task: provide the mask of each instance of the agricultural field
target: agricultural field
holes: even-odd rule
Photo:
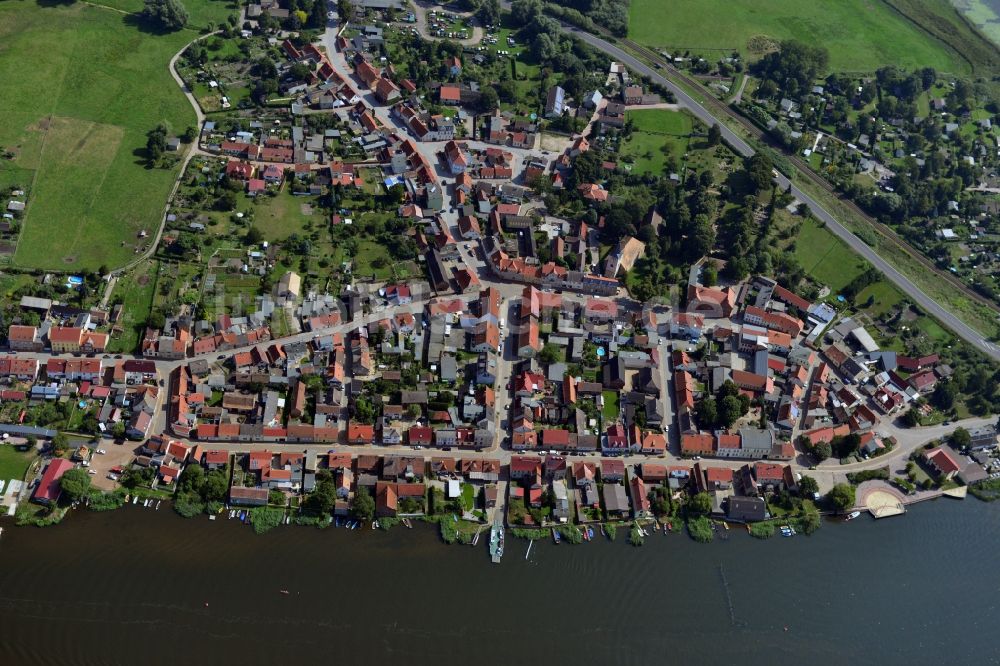
[[[122,265],[144,241],[137,238],[139,230],[156,228],[176,171],[172,169],[147,169],[143,155],[147,132],[162,123],[175,135],[195,123],[195,114],[167,70],[169,59],[198,33],[191,29],[156,35],[132,16],[85,4],[54,4],[17,1],[0,4],[0,80],[4,80],[4,93],[0,98],[0,148],[14,155],[0,164],[0,184],[27,189],[28,207],[13,263],[19,266],[68,270]],[[202,1],[186,3],[194,18],[222,20],[230,11],[226,3]],[[139,9],[140,1],[130,1],[129,9]]]
[[[627,111],[627,118],[633,122],[634,128],[630,137],[622,144],[620,154],[625,161],[633,163],[632,172],[637,174],[644,173],[663,175],[669,156],[681,161],[687,151],[692,129],[692,117],[682,112],[660,109]]]
[[[969,62],[948,45],[923,31],[922,27],[907,19],[884,0],[846,0],[806,3],[796,0],[772,0],[764,4],[757,0],[678,0],[668,3],[657,0],[632,0],[630,7],[629,37],[650,46],[723,57],[736,50],[748,59],[758,56],[773,42],[789,38],[823,46],[828,50],[830,70],[839,72],[870,71],[886,64],[909,68],[931,66],[941,71],[969,75],[971,68]],[[904,4],[948,4],[940,0],[912,0]]]

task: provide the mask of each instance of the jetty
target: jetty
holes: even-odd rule
[[[491,530],[490,545],[490,553],[491,559],[494,564],[498,564],[503,556],[504,546],[504,532],[502,515],[498,514],[494,519],[493,526]]]

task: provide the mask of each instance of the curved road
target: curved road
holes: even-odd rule
[[[786,189],[790,186],[792,195],[807,205],[815,216],[826,224],[832,232],[873,265],[922,308],[940,321],[957,335],[993,359],[1000,361],[1000,349],[980,333],[969,326],[924,292],[843,225],[814,199],[790,182],[785,176],[778,174],[775,180],[781,188]],[[717,125],[721,131],[722,137],[739,153],[747,157],[755,153],[754,149],[682,89],[657,71],[608,41],[568,24],[560,23],[562,30],[625,64],[634,71],[669,90],[677,97],[679,104],[707,125]]]

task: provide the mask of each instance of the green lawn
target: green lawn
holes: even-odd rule
[[[605,390],[602,395],[604,400],[603,413],[604,419],[607,421],[616,421],[619,417],[619,394],[617,391]]]
[[[19,184],[29,192],[27,216],[14,260],[17,265],[70,270],[121,265],[133,256],[139,230],[156,228],[176,171],[172,169],[146,169],[142,155],[147,131],[164,122],[176,134],[195,123],[194,112],[168,72],[168,60],[198,33],[194,29],[159,35],[137,25],[135,17],[81,3],[59,4],[14,0],[0,4],[0,78],[5,84],[0,100],[0,146],[15,153],[15,159],[0,164],[0,182]],[[229,12],[225,3],[196,0],[185,3],[196,20],[211,17],[224,18]],[[130,0],[130,8],[139,8],[139,0]]]
[[[688,149],[688,143],[692,128],[692,118],[685,113],[661,109],[647,109],[644,110],[629,111],[627,117],[632,120],[635,128],[631,136],[622,144],[620,153],[626,160],[633,162],[633,173],[645,173],[662,174],[670,154],[680,163]]]
[[[795,256],[804,270],[822,284],[829,286],[834,293],[843,288],[865,269],[866,264],[863,259],[851,251],[849,247],[837,238],[828,230],[813,219],[804,220],[795,239]]]
[[[6,490],[6,482],[12,479],[16,479],[21,480],[34,457],[34,453],[25,453],[15,450],[13,446],[7,445],[0,445],[0,480],[5,481],[4,490]]]
[[[832,71],[870,71],[886,64],[908,68],[931,66],[941,71],[969,73],[969,66],[956,54],[895,11],[883,0],[841,0],[822,2],[805,2],[801,0],[679,0],[630,0],[629,37],[650,46],[707,53],[720,57],[737,50],[746,57],[753,56],[748,45],[752,38],[761,36],[775,40],[794,39],[826,47],[829,53],[829,64]]]
[[[153,305],[159,262],[155,261],[146,261],[141,263],[134,269],[117,281],[112,297],[112,302],[119,301],[123,304],[123,314],[120,324],[124,330],[121,337],[113,339],[109,346],[111,351],[133,351],[137,347],[141,329],[148,317]]]
[[[864,308],[871,316],[879,316],[887,313],[897,306],[903,299],[902,293],[893,285],[886,281],[879,281],[863,289],[855,299],[857,305]],[[870,298],[873,304],[869,307],[865,307]]]

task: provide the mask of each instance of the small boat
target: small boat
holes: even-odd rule
[[[3,528],[0,528],[0,536],[2,536],[3,530]]]
[[[290,594],[288,590],[279,590],[279,593],[283,595],[288,595]]]
[[[603,523],[600,523],[599,525],[602,535],[603,536],[607,536]]]
[[[558,531],[554,528],[552,528],[551,531],[553,539],[556,544],[559,544],[561,541],[561,536]]]
[[[233,518],[235,514],[235,510],[230,510],[228,516],[229,520]]]
[[[212,521],[216,520],[216,515],[212,514],[208,516],[209,520],[213,520]]]
[[[728,523],[725,521],[723,521],[722,524],[724,528],[724,529],[728,531],[730,529]]]
[[[668,521],[666,524],[666,529],[671,532],[673,531],[672,522]]]
[[[124,502],[127,503],[131,500],[131,498],[130,494],[126,494]]]
[[[138,500],[139,500],[138,496],[134,496],[132,502],[133,505],[137,504]]]
[[[854,511],[852,512],[846,516],[845,521],[849,521],[857,518],[861,515],[861,511]]]
[[[595,535],[595,533],[592,527],[588,526],[587,529],[588,540],[593,539]]]
[[[341,526],[341,521],[339,517],[336,517],[335,520],[335,527],[339,527],[338,528]]]
[[[155,510],[158,510],[160,506],[161,501],[159,499],[156,503],[155,508]]]
[[[371,529],[376,529],[377,525],[377,521],[372,521],[371,525]]]

